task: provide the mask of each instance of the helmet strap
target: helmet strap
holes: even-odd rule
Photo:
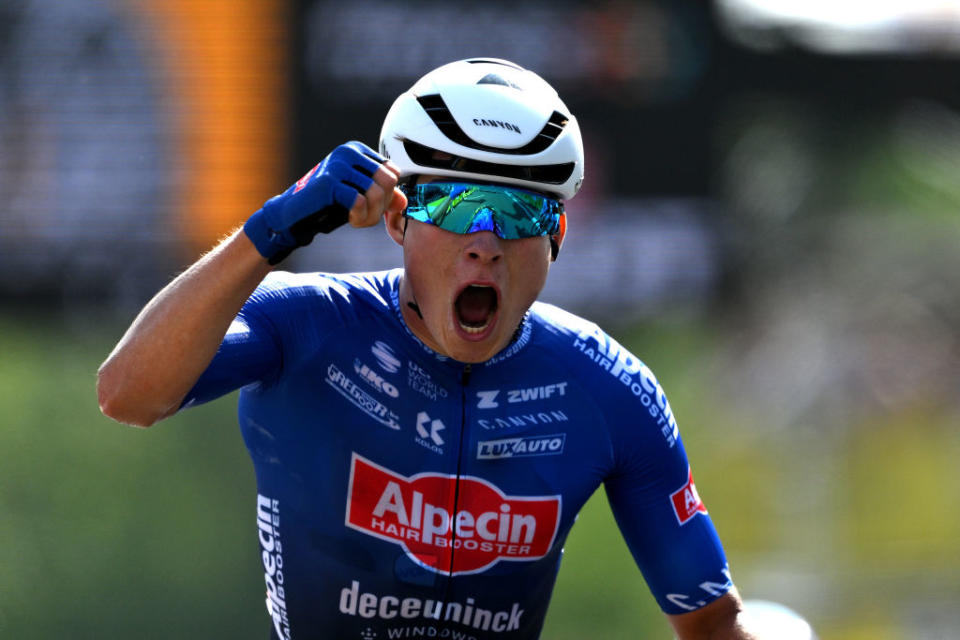
[[[418,305],[415,301],[408,301],[407,306],[415,312],[422,320],[423,318],[422,314]]]

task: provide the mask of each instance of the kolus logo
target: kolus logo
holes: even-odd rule
[[[432,420],[426,412],[422,411],[418,413],[416,429],[421,438],[430,439],[438,446],[442,446],[445,442],[439,435],[439,431],[444,430],[446,426],[439,420]],[[431,425],[429,430],[426,428],[428,423]]]
[[[445,440],[438,433],[446,428],[440,419],[431,419],[426,412],[422,411],[417,414],[416,431],[419,437],[415,438],[416,442],[437,453],[443,454],[442,446]]]
[[[481,478],[427,472],[405,477],[353,453],[345,516],[345,526],[402,547],[412,561],[432,571],[454,575],[480,573],[502,560],[531,561],[544,557],[552,547],[559,527],[561,496],[507,496],[497,486]],[[454,494],[458,510],[453,512]]]
[[[396,373],[400,368],[402,363],[388,344],[382,341],[377,341],[371,346],[371,351],[380,366],[386,371],[390,373]]]

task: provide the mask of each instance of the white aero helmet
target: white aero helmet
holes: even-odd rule
[[[584,170],[583,144],[577,121],[551,86],[538,75],[506,60],[487,58],[476,58],[449,63],[429,72],[395,100],[385,119],[380,136],[380,152],[400,168],[401,177],[424,174],[517,185],[566,200],[573,197],[581,186]]]

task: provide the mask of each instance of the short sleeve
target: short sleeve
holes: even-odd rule
[[[275,328],[259,309],[262,297],[255,294],[247,302],[231,324],[215,356],[183,401],[181,409],[210,401],[240,388],[268,383],[275,378],[282,364],[282,349]]]
[[[680,614],[700,608],[724,594],[732,587],[724,550],[706,508],[697,491],[692,472],[672,411],[663,390],[650,370],[638,360],[630,356],[638,365],[633,375],[639,383],[621,387],[616,410],[610,417],[615,460],[613,473],[605,480],[605,488],[616,520],[629,549],[661,609],[667,614]]]

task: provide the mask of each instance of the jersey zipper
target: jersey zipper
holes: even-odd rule
[[[466,436],[466,425],[467,387],[469,383],[472,367],[471,363],[466,363],[461,373],[461,411],[460,432],[458,440],[458,445],[456,471],[456,478],[453,511],[455,521],[459,506],[459,500],[460,480],[462,473],[462,465],[464,440]],[[451,522],[451,543],[454,543],[456,539],[456,531],[455,524]],[[450,577],[452,580],[453,566],[455,559],[455,552],[453,546],[451,549],[451,573]],[[448,582],[447,595],[449,599],[450,584]]]

